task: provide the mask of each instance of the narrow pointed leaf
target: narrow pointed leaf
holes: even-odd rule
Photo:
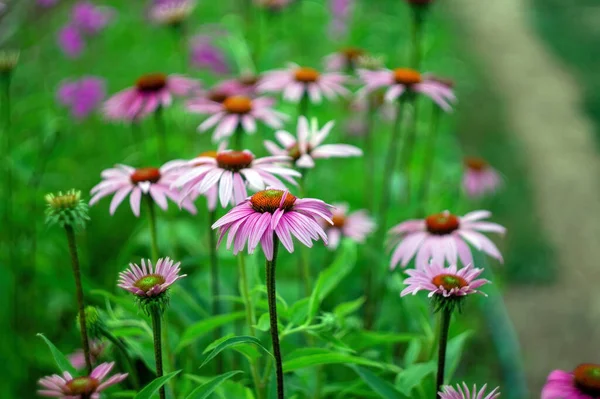
[[[264,351],[266,353],[270,355],[270,353],[262,344],[257,338],[249,336],[239,336],[230,338],[222,342],[214,348],[210,354],[206,357],[200,367],[201,368],[205,365],[222,351],[226,349],[237,345],[248,344],[253,344]]]
[[[350,366],[372,390],[379,395],[382,399],[408,399],[408,397],[404,395],[399,391],[390,383],[384,380],[372,372],[366,369],[360,367],[354,366]]]
[[[133,399],[148,399],[152,398],[152,396],[158,392],[160,388],[181,371],[182,370],[177,370],[177,371],[167,374],[161,377],[155,379],[144,387]]]
[[[41,337],[45,342],[49,348],[52,355],[59,369],[63,372],[68,372],[72,375],[77,375],[77,372],[68,359],[61,351],[57,349],[55,345],[40,332],[37,336]]]
[[[209,395],[213,393],[215,389],[219,387],[221,383],[234,376],[243,372],[238,370],[236,371],[231,371],[213,378],[204,384],[194,389],[185,399],[204,399],[209,397]]]

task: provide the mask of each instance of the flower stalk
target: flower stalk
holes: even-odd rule
[[[442,112],[440,108],[434,105],[430,122],[430,129],[427,141],[427,145],[424,156],[422,176],[420,180],[421,188],[418,197],[418,202],[420,208],[417,217],[424,217],[426,213],[427,209],[429,193],[435,156],[435,149],[439,128],[439,124]]]
[[[278,254],[279,240],[275,233],[273,233],[273,261],[266,260],[266,280],[268,299],[268,303],[270,323],[270,328],[273,350],[273,354],[275,359],[276,373],[277,399],[284,399],[284,383],[283,376],[282,359],[280,347],[278,328],[277,308],[276,297],[276,285],[275,278],[277,254]]]
[[[365,195],[365,205],[370,211],[374,211],[374,201],[372,193],[374,192],[373,176],[375,176],[375,160],[373,148],[373,139],[372,134],[375,118],[376,107],[374,95],[372,94],[368,97],[367,120],[366,131],[364,137],[364,148],[366,168],[364,189]]]
[[[166,128],[164,119],[163,110],[162,106],[157,108],[154,114],[157,132],[157,143],[158,147],[157,152],[160,160],[164,162],[167,158],[167,153]]]
[[[155,356],[156,372],[157,378],[162,377],[163,375],[162,343],[161,334],[161,322],[162,310],[161,306],[157,306],[156,304],[152,304],[149,306],[149,310],[152,322],[153,337],[153,341]],[[160,399],[165,399],[166,396],[165,391],[165,386],[163,385],[159,391],[159,395]]]
[[[436,382],[435,398],[438,398],[437,393],[440,392],[441,387],[444,383],[444,378],[446,358],[446,353],[448,338],[449,329],[452,310],[450,307],[445,307],[440,310],[440,331],[438,353],[438,364]]]
[[[212,312],[213,317],[221,313],[220,310],[219,298],[220,294],[220,283],[218,263],[217,248],[215,233],[211,227],[216,222],[216,210],[209,211],[208,229],[210,253],[211,273]],[[217,373],[221,374],[223,370],[223,366],[222,357],[217,357]],[[214,339],[216,340],[223,336],[221,327],[217,327],[214,332]]]
[[[412,117],[408,126],[407,133],[404,140],[401,155],[401,171],[405,176],[406,180],[405,195],[408,202],[411,198],[411,188],[412,183],[411,178],[410,167],[412,163],[416,138],[418,124],[419,106],[416,95],[410,95],[404,107],[412,107]]]

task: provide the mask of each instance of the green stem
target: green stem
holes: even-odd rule
[[[298,117],[303,116],[307,117],[308,119],[309,104],[310,106],[309,98],[308,94],[305,92],[302,96],[299,103],[298,108]]]
[[[215,316],[221,314],[219,301],[220,291],[220,285],[216,239],[215,234],[217,233],[211,229],[216,220],[216,210],[213,210],[209,211],[208,230],[210,255],[211,271],[211,283],[212,305],[212,315]],[[217,373],[221,374],[223,370],[223,359],[219,356],[217,359]],[[222,330],[220,326],[214,330],[214,341],[222,337]]]
[[[65,228],[67,239],[75,281],[77,302],[78,303],[79,321],[79,325],[81,333],[82,344],[86,366],[86,368],[88,375],[92,373],[92,367],[89,343],[87,332],[87,327],[85,313],[84,297],[81,280],[80,267],[77,250],[74,231],[71,225],[65,225]]]
[[[158,378],[163,376],[163,364],[162,353],[161,330],[161,311],[159,306],[155,305],[150,305],[150,315],[152,320],[153,338],[155,356],[156,370],[157,379]],[[165,399],[165,386],[163,385],[159,391],[159,395],[160,399]]]
[[[157,262],[159,258],[158,242],[157,237],[156,219],[153,198],[148,194],[144,194],[144,197],[147,203],[148,209],[148,218],[150,234],[151,242],[151,253],[153,262]]]
[[[279,243],[278,239],[274,232],[273,237],[273,257],[272,261],[266,260],[266,281],[268,297],[268,302],[270,322],[270,328],[276,369],[277,399],[284,399],[284,386],[282,362],[282,358],[280,348],[278,329],[277,307],[276,298],[276,284],[275,280],[276,264]]]
[[[444,378],[446,359],[446,351],[448,338],[449,328],[451,316],[451,309],[442,309],[440,319],[440,335],[439,340],[438,359],[438,363],[436,383],[435,398],[438,398],[438,392],[440,392],[440,389],[444,382]]]
[[[423,169],[422,176],[420,180],[421,188],[420,194],[418,197],[418,203],[420,207],[418,217],[424,217],[427,211],[427,206],[435,155],[435,146],[437,138],[441,113],[441,109],[434,104],[430,124],[430,130],[428,138],[427,149],[426,147],[423,163]]]
[[[419,71],[422,59],[422,44],[423,28],[425,17],[427,10],[427,6],[419,5],[414,5],[413,8],[413,16],[411,36],[412,46],[411,63],[412,67]]]
[[[366,168],[364,189],[365,199],[365,205],[370,211],[374,211],[374,187],[375,165],[375,157],[373,149],[373,128],[374,124],[376,107],[374,103],[375,101],[372,94],[368,99],[367,122],[367,127],[364,138],[364,153]]]
[[[110,331],[103,327],[100,329],[100,333],[114,345],[119,349],[125,359],[128,373],[132,381],[133,385],[136,390],[140,388],[139,381],[136,369],[124,343],[118,338],[113,335]]]
[[[405,175],[406,181],[406,200],[410,202],[411,196],[411,185],[412,181],[410,168],[414,152],[418,123],[418,117],[419,109],[416,95],[412,94],[408,97],[405,107],[408,107],[412,105],[413,110],[411,122],[408,127],[404,145],[402,149],[401,158],[401,172]]]
[[[238,151],[242,151],[244,150],[243,145],[244,134],[244,130],[241,124],[238,124],[234,134],[234,143],[233,148]]]
[[[168,155],[166,136],[166,129],[162,107],[158,107],[154,113],[157,132],[157,143],[158,147],[157,152],[160,160],[164,163],[167,159],[167,153]]]
[[[239,289],[244,303],[246,314],[246,322],[251,335],[252,336],[256,336],[255,326],[256,321],[253,302],[250,293],[244,253],[240,253],[238,256],[238,269],[240,281]],[[255,360],[250,360],[250,367],[256,393],[257,399],[262,399],[263,395],[262,386],[258,369],[257,364]]]

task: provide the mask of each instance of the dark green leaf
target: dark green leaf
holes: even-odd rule
[[[372,390],[378,394],[381,398],[388,399],[408,399],[408,397],[404,395],[399,391],[390,383],[382,379],[378,376],[370,371],[356,366],[350,366]]]
[[[401,369],[393,365],[382,363],[364,358],[343,353],[331,352],[327,353],[320,353],[298,357],[288,360],[283,363],[284,372],[289,372],[308,367],[327,364],[354,364],[366,366],[383,369],[394,369],[397,373]]]
[[[61,372],[65,372],[66,371],[73,375],[77,375],[76,369],[72,366],[70,362],[62,352],[56,348],[52,342],[46,338],[43,334],[39,333],[37,336],[41,337],[45,342],[49,348],[54,359],[57,365]]]
[[[404,369],[396,378],[395,386],[407,396],[409,397],[414,387],[420,385],[425,377],[436,371],[437,365],[435,362],[431,361],[432,362],[424,363],[414,364]]]
[[[176,371],[172,372],[161,377],[155,379],[144,387],[135,397],[134,399],[149,399],[155,394],[159,391],[159,389],[171,379],[178,374],[181,370]]]
[[[222,342],[214,348],[210,354],[208,355],[200,366],[200,368],[205,365],[222,351],[230,347],[243,344],[253,344],[255,345],[270,355],[270,353],[261,343],[257,338],[249,336],[239,336],[230,338]]]

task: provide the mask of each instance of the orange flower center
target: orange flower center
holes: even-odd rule
[[[136,82],[136,86],[139,91],[144,92],[150,93],[159,91],[166,87],[167,83],[167,75],[162,73],[154,73],[141,76]]]
[[[342,228],[344,226],[346,219],[344,215],[340,213],[334,213],[332,218],[333,226],[334,227],[338,228]]]
[[[65,383],[65,388],[63,393],[70,396],[75,395],[89,395],[95,392],[99,385],[99,380],[89,377],[77,377]]]
[[[136,169],[130,177],[131,182],[134,184],[147,181],[152,183],[156,183],[160,180],[161,176],[159,169],[150,167],[146,168],[142,168]]]
[[[217,154],[216,159],[219,167],[233,172],[237,172],[250,166],[255,157],[251,153],[242,151],[225,151]]]
[[[306,83],[312,83],[317,81],[318,80],[320,75],[318,71],[312,68],[307,67],[303,67],[298,69],[295,71],[295,80],[299,82]]]
[[[426,225],[427,230],[432,234],[437,235],[445,235],[449,234],[453,232],[459,228],[459,221],[458,217],[448,213],[441,213],[437,214],[431,215],[425,219]]]
[[[245,96],[232,96],[226,98],[223,102],[223,106],[227,112],[235,114],[245,114],[249,113],[252,109],[252,103],[251,99]]]
[[[364,51],[362,49],[353,47],[347,47],[349,48],[342,49],[341,53],[342,52],[346,58],[347,62],[353,62],[363,55],[364,55]]]
[[[250,201],[254,210],[261,213],[270,212],[268,213],[273,213],[278,209],[283,209],[287,211],[291,210],[297,198],[295,196],[288,192],[284,201],[283,204],[281,204],[284,191],[272,189],[269,189],[258,192],[251,197]]]
[[[406,68],[398,68],[393,71],[394,79],[397,84],[410,85],[418,84],[422,81],[421,74],[415,70]]]
[[[467,286],[468,284],[466,280],[460,276],[448,274],[443,274],[435,276],[432,280],[432,283],[437,287],[442,286],[445,290],[449,291],[455,288],[462,288]]]
[[[464,161],[466,166],[470,169],[476,171],[481,171],[487,168],[489,164],[483,159],[482,158],[474,157],[466,157]]]
[[[574,376],[575,384],[579,390],[588,395],[592,397],[600,397],[600,365],[592,364],[580,364],[574,371]]]

